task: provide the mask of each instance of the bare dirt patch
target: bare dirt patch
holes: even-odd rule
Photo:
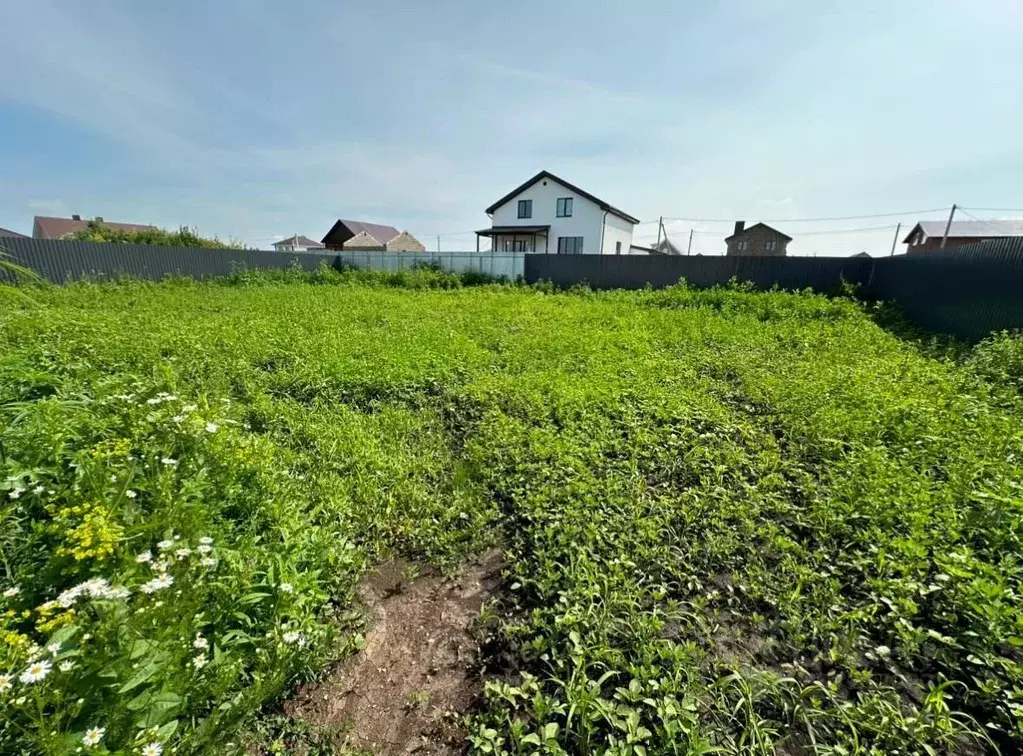
[[[463,752],[466,738],[461,719],[472,707],[482,689],[481,675],[474,669],[479,647],[470,629],[483,604],[494,595],[500,582],[501,552],[496,548],[464,566],[457,578],[449,579],[425,567],[416,579],[408,579],[415,568],[403,561],[388,562],[375,571],[360,584],[360,596],[372,615],[364,650],[337,668],[322,681],[305,687],[284,707],[288,714],[318,726],[351,726],[344,737],[344,745],[351,749],[367,749],[380,756],[395,754],[455,754]]]

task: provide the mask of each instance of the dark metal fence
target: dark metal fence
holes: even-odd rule
[[[950,248],[940,252],[880,258],[874,261],[873,276],[865,290],[866,295],[880,300],[897,302],[908,320],[928,330],[955,335],[970,340],[982,338],[992,331],[1023,328],[1023,237],[987,241],[971,245]]]
[[[995,330],[1023,328],[1023,237],[986,241],[925,254],[875,258],[600,256],[526,255],[526,283],[548,280],[562,288],[585,282],[594,288],[638,289],[650,285],[657,288],[674,284],[683,279],[693,286],[723,285],[733,279],[762,288],[778,287],[790,290],[808,288],[827,293],[840,290],[844,282],[859,285],[862,296],[899,304],[907,319],[925,329],[969,339],[978,339]]]
[[[776,286],[786,289],[808,288],[829,293],[840,289],[843,281],[864,285],[869,278],[873,260],[866,258],[734,257],[675,256],[539,255],[528,254],[526,258],[525,277],[527,284],[546,279],[562,288],[585,282],[596,289],[622,288],[627,289],[641,289],[648,285],[658,288],[675,284],[682,279],[695,286],[710,286],[727,283],[734,278],[741,282],[750,282],[761,289]]]
[[[306,270],[315,270],[323,262],[333,266],[338,264],[338,253],[288,252],[237,250],[87,242],[0,237],[0,245],[10,253],[14,262],[30,269],[52,282],[61,283],[88,278],[111,278],[121,275],[153,280],[176,274],[200,278],[229,275],[239,269],[286,269],[297,264]]]

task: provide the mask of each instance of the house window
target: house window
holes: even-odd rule
[[[584,237],[558,237],[558,254],[583,254],[583,243]]]
[[[746,251],[748,248],[748,242],[746,241],[739,241],[736,246],[737,246],[737,250],[742,251]]]
[[[573,208],[573,198],[569,197],[567,198],[558,198],[556,208],[556,217],[571,217]]]
[[[504,251],[509,252],[527,252],[527,240],[505,240],[504,245]]]
[[[765,243],[765,251],[775,251],[777,248],[777,241],[769,241]]]
[[[616,243],[615,252],[616,255],[621,255],[622,245],[621,241],[617,241]]]
[[[518,200],[518,219],[525,219],[532,218],[532,200]]]

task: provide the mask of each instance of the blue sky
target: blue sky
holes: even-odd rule
[[[319,239],[337,216],[392,223],[446,249],[475,248],[471,230],[487,226],[486,205],[541,169],[549,170],[645,220],[665,217],[770,219],[852,215],[947,207],[954,202],[974,208],[1023,208],[1023,45],[1023,4],[1019,0],[654,2],[281,2],[177,0],[173,2],[9,0],[0,6],[0,28],[4,29],[4,75],[0,77],[0,226],[29,233],[33,214],[72,214],[174,227],[184,224],[261,247],[296,231]],[[911,217],[775,225],[796,237],[791,250],[800,254],[887,253],[895,222]],[[668,221],[671,237],[683,245],[695,227],[694,251],[721,253],[729,223]],[[810,233],[876,226],[876,231],[842,234]],[[656,225],[644,224],[636,236],[652,241]],[[1013,214],[970,211],[979,218]]]

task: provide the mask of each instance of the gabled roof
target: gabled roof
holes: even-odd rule
[[[682,254],[679,248],[672,242],[669,239],[665,238],[658,243],[654,245],[654,249],[661,254],[676,256],[681,256]]]
[[[343,249],[384,249],[385,243],[379,241],[377,238],[365,231],[361,231],[343,243]]]
[[[274,247],[281,246],[298,246],[310,248],[322,248],[324,245],[303,235],[296,235],[291,237],[278,241],[273,244]]]
[[[13,237],[22,238],[29,238],[25,235],[5,228],[0,227],[0,238],[9,238]]]
[[[546,178],[555,181],[571,191],[597,204],[601,209],[611,213],[631,223],[636,224],[640,222],[638,219],[612,206],[603,200],[567,182],[548,171],[544,170],[540,172],[487,208],[486,212],[490,214],[520,193],[542,179]]]
[[[746,235],[754,229],[763,228],[788,241],[792,241],[793,238],[764,223],[759,222],[757,223],[745,228],[741,231],[733,234],[725,238],[726,243],[732,240]]]
[[[1017,219],[1007,219],[1005,220],[975,221],[953,221],[949,230],[949,237],[968,238],[996,238],[1018,236],[1023,236],[1023,220]],[[928,237],[943,237],[947,221],[921,221],[914,226],[902,242],[907,244],[919,229]]]
[[[354,235],[365,232],[377,240],[384,244],[400,234],[399,230],[394,227],[385,225],[342,219],[338,219],[321,241],[326,244],[338,225],[343,225]]]
[[[38,216],[34,217],[33,234],[36,238],[55,239],[80,231],[87,230],[89,219],[78,219]],[[155,228],[150,225],[113,222],[96,219],[96,221],[109,228],[129,232],[148,230]]]

